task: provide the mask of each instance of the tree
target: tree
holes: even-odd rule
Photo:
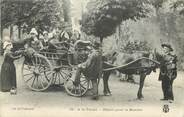
[[[27,24],[31,27],[36,27],[38,30],[40,32],[44,30],[48,30],[48,27],[61,27],[64,23],[63,11],[62,9],[63,5],[61,0],[38,0],[33,2],[33,7],[31,9],[31,13],[30,11],[29,17],[26,21]]]
[[[120,25],[121,22],[126,20],[129,19],[135,20],[135,21],[141,18],[143,18],[147,16],[146,14],[149,12],[149,9],[145,6],[147,2],[146,0],[91,0],[87,5],[87,13],[83,14],[82,21],[82,31],[89,35],[93,35],[97,37],[100,37],[101,43],[103,39],[103,38],[111,35],[114,33],[117,26]]]
[[[168,0],[148,0],[150,1],[148,2],[156,8],[156,12],[157,11],[164,5],[162,4]]]
[[[175,2],[174,2],[171,7],[171,9],[172,9],[176,10],[178,7],[179,11],[179,14],[184,15],[184,1],[183,0],[179,0]]]
[[[32,5],[32,1],[25,1],[27,2],[9,0],[2,0],[1,3],[1,31],[5,28],[9,26],[16,25],[19,27],[19,31],[20,29],[20,27],[23,22],[27,19],[28,14],[30,11]]]
[[[21,30],[22,26],[27,26],[29,27],[24,27],[29,30],[30,28],[35,27],[37,28],[39,32],[44,30],[48,28],[49,27],[58,27],[62,25],[63,25],[64,20],[63,13],[63,9],[62,11],[63,5],[62,0],[28,0],[24,1],[14,0],[2,0],[1,3],[1,12],[2,10],[1,19],[1,30],[6,27],[10,26],[11,25],[17,25]]]
[[[69,0],[62,0],[64,5],[63,6],[64,22],[65,21],[66,22],[70,22],[71,21],[70,12],[70,4],[71,4]]]

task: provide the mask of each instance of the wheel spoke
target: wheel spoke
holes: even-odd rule
[[[83,80],[79,81],[81,82],[84,82],[88,80],[85,79]]]
[[[84,89],[84,90],[88,89],[86,88],[82,85],[80,83],[80,87]]]
[[[66,75],[68,74],[66,73],[61,70],[62,73]]]
[[[56,78],[56,73],[53,73],[53,74],[52,78],[53,76],[52,82],[54,82]]]
[[[34,76],[31,76],[30,78],[25,81],[26,82],[30,81]]]
[[[84,85],[88,83],[88,81],[85,81],[83,84]],[[82,83],[80,84],[82,85]]]
[[[60,76],[63,77],[64,80],[65,78],[60,72]]]
[[[39,76],[36,77],[36,83],[37,81],[36,85],[37,83],[37,89],[39,89],[39,82],[38,78]]]
[[[60,79],[61,77],[58,71],[57,76],[57,80],[60,85]]]
[[[44,87],[42,80],[43,82],[43,78],[44,77],[40,76],[41,77],[40,81],[41,79],[41,85],[43,89]]]
[[[45,78],[47,82],[51,82],[50,81],[45,74]]]
[[[74,88],[75,94],[77,94],[76,87]]]
[[[35,81],[36,77],[35,76],[31,85],[33,88],[33,85]]]
[[[38,69],[40,74],[41,73],[45,72],[43,67],[39,67]]]
[[[29,74],[24,74],[24,76],[27,76],[32,74],[34,73],[27,73]]]
[[[57,73],[53,73],[55,74],[54,80],[53,78],[54,82],[56,82],[57,77]]]
[[[60,76],[58,80],[60,85],[61,82],[60,80],[62,79],[60,79],[62,76],[60,72],[59,71],[59,74],[61,77]]]
[[[58,77],[58,73],[56,73],[55,82],[56,84]]]
[[[35,70],[27,69],[29,68],[24,68],[24,70],[31,71],[33,72]]]
[[[79,92],[80,96],[82,96],[81,85],[79,85]]]

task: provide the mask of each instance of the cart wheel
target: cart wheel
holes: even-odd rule
[[[63,66],[61,67],[57,67],[53,69],[54,73],[53,74],[53,80],[52,84],[60,85],[64,85],[64,81],[66,80],[68,76],[71,72],[72,68],[69,66]]]
[[[53,70],[51,65],[47,58],[42,55],[38,54],[34,54],[34,56],[28,59],[28,58],[24,60],[22,68],[22,77],[27,86],[32,90],[37,91],[43,91],[45,90],[51,85],[53,77]]]
[[[89,82],[86,78],[86,77],[83,76],[85,75],[81,75],[80,82],[78,85],[74,85],[74,78],[71,78],[74,76],[72,75],[73,73],[72,71],[68,76],[68,77],[65,82],[64,87],[65,85],[65,89],[69,95],[77,97],[80,97],[84,95],[87,91],[89,87]]]

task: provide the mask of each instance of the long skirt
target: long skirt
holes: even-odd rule
[[[17,85],[16,84],[16,71],[14,63],[9,61],[4,61],[1,68],[0,81],[0,90],[4,92],[10,91],[10,90],[13,86],[15,89]]]

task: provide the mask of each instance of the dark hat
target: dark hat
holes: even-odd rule
[[[165,47],[166,47],[170,49],[170,51],[173,51],[173,49],[170,44],[163,44],[160,46]]]

